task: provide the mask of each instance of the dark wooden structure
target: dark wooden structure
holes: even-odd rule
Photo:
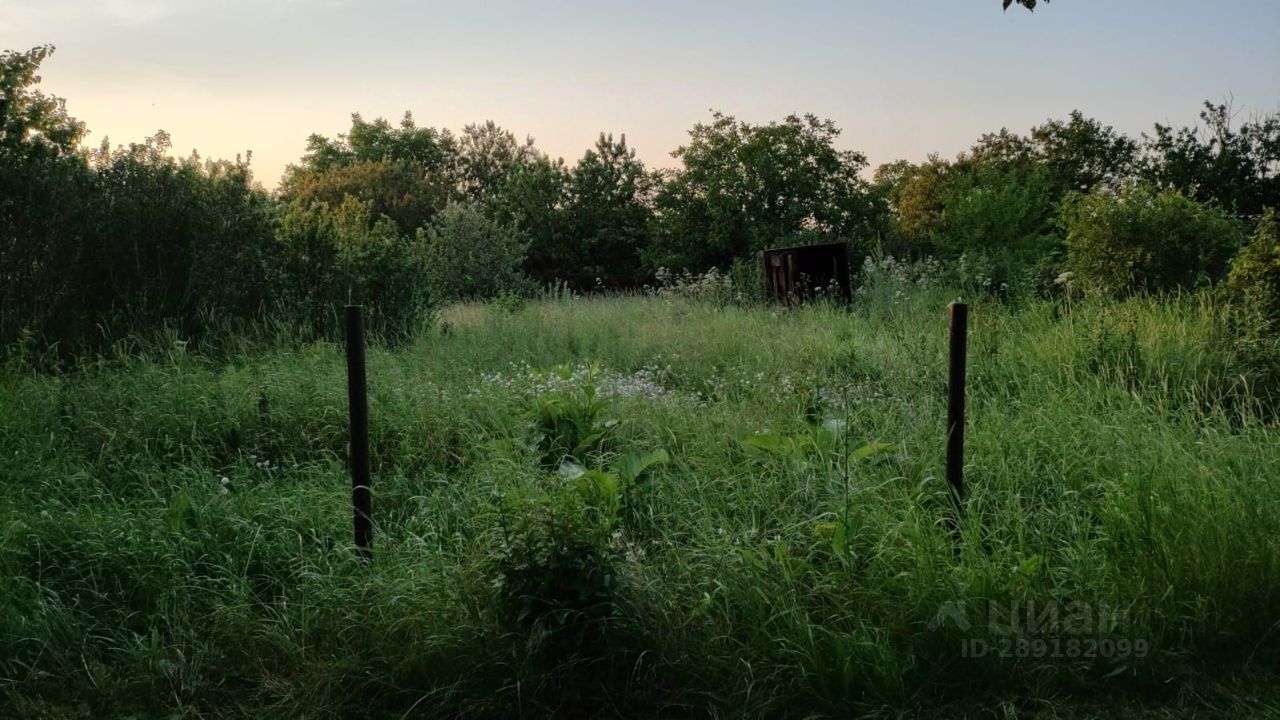
[[[789,247],[765,250],[759,254],[764,295],[767,299],[777,302],[804,302],[824,294],[847,304],[852,300],[848,251],[845,243],[826,244]]]

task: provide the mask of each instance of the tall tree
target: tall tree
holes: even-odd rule
[[[543,156],[517,166],[504,175],[496,190],[484,200],[484,205],[493,218],[503,225],[516,227],[528,237],[529,244],[524,264],[526,274],[539,284],[545,285],[564,280],[579,258],[576,253],[577,241],[569,222],[567,192],[569,173],[560,159],[552,160]]]
[[[1163,188],[1174,188],[1199,201],[1217,204],[1230,212],[1249,217],[1258,217],[1268,207],[1280,207],[1280,113],[1260,116],[1236,126],[1236,114],[1229,103],[1217,104],[1206,102],[1200,116],[1200,126],[1177,129],[1157,123],[1152,136],[1144,136],[1144,154],[1141,172],[1144,178]]]
[[[1032,129],[1031,138],[1038,160],[1046,165],[1050,179],[1059,195],[1072,190],[1087,191],[1102,183],[1114,184],[1132,175],[1136,168],[1138,145],[1134,140],[1076,110],[1072,112],[1066,121],[1052,120]]]
[[[40,46],[25,52],[0,51],[0,343],[8,342],[27,330],[62,338],[70,334],[61,325],[76,322],[81,309],[73,302],[80,285],[77,275],[81,253],[95,235],[95,207],[94,178],[78,148],[85,126],[67,113],[63,100],[39,91],[39,65],[54,51],[52,46]]]
[[[690,132],[690,141],[672,154],[683,163],[680,170],[668,173],[656,199],[660,230],[650,255],[652,263],[697,270],[724,265],[770,245],[812,238],[866,239],[878,211],[868,187],[858,174],[866,165],[865,155],[854,151],[836,149],[840,132],[833,122],[810,115],[791,115],[780,122],[752,125],[715,111],[710,124],[697,124]]]
[[[470,124],[465,127],[458,140],[457,159],[457,169],[459,186],[462,196],[470,200],[481,200],[496,191],[506,176],[520,166],[537,160],[541,155],[536,149],[532,138],[527,137],[523,143],[518,141],[514,134],[502,128],[490,120],[482,124]]]
[[[402,234],[411,235],[416,229],[429,225],[435,216],[456,194],[456,171],[457,143],[449,131],[417,126],[411,114],[406,112],[398,126],[394,127],[382,117],[368,123],[358,114],[353,114],[351,129],[333,139],[316,134],[308,139],[307,151],[300,164],[287,168],[280,190],[281,200],[306,203],[323,202],[337,208],[349,196],[369,205],[371,222],[384,216],[392,220]]]
[[[654,178],[636,157],[635,150],[627,146],[625,135],[616,141],[613,136],[602,133],[593,148],[588,150],[573,169],[569,177],[568,188],[570,226],[578,244],[578,260],[570,269],[569,282],[578,286],[601,285],[611,289],[642,283],[641,253],[646,246],[652,217],[651,203]]]

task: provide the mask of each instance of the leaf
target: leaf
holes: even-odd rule
[[[173,497],[165,514],[165,525],[167,530],[172,533],[181,533],[193,518],[195,514],[190,495],[183,493]]]
[[[852,452],[852,459],[860,460],[894,450],[895,446],[891,443],[877,442],[875,443],[870,443]]]
[[[1034,574],[1040,568],[1043,563],[1043,556],[1036,554],[1024,559],[1020,561],[1016,569],[1019,574],[1027,575]]]
[[[775,456],[786,457],[793,454],[794,442],[788,437],[775,433],[756,433],[740,441],[748,448],[764,452]]]
[[[834,553],[837,557],[843,561],[848,562],[850,558],[848,543],[847,531],[843,522],[836,525],[831,537],[831,546]]]
[[[601,431],[592,433],[584,437],[573,450],[573,455],[578,456],[590,451],[599,445],[604,436],[605,432]]]
[[[655,465],[666,464],[669,460],[669,456],[665,450],[659,449],[645,454],[629,453],[620,458],[617,464],[617,474],[625,483],[635,483],[647,469]]]
[[[586,500],[600,500],[606,508],[612,507],[616,502],[619,494],[619,482],[616,476],[596,470],[588,470],[573,480],[575,487]]]

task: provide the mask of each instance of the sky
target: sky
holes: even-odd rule
[[[409,109],[419,124],[460,130],[467,123],[493,120],[551,155],[574,162],[602,131],[624,135],[650,167],[674,167],[670,154],[713,108],[755,124],[806,111],[835,121],[842,130],[841,146],[866,153],[873,166],[901,158],[918,162],[934,151],[949,157],[967,148],[979,135],[1005,127],[1018,132],[1078,109],[1133,136],[1155,123],[1191,125],[1203,101],[1232,99],[1243,114],[1280,111],[1280,0],[1054,0],[1031,13],[1015,6],[1002,13],[999,0],[582,1],[544,0],[399,1],[385,0],[0,0],[0,48],[22,50],[47,42],[58,47],[42,68],[42,90],[66,98],[69,112],[89,125],[89,142],[135,143],[161,129],[171,134],[175,153],[227,159],[251,150],[255,175],[269,189],[276,185],[286,165],[299,159],[311,132],[334,136],[349,127],[351,112],[396,120]]]

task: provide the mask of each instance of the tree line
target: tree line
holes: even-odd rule
[[[311,135],[304,156],[287,169],[276,192],[268,193],[252,178],[248,156],[231,161],[173,157],[165,133],[126,146],[84,145],[85,127],[68,114],[63,100],[40,92],[38,69],[52,47],[0,55],[0,339],[92,347],[167,323],[189,338],[228,318],[284,317],[320,338],[336,331],[335,307],[352,300],[370,306],[372,328],[389,339],[407,337],[433,306],[456,299],[518,294],[555,283],[580,291],[633,289],[651,282],[660,269],[723,270],[752,283],[755,252],[770,246],[836,241],[848,243],[855,256],[989,257],[1002,286],[1041,290],[1064,272],[1075,272],[1104,292],[1155,290],[1217,282],[1267,209],[1280,203],[1280,118],[1273,114],[1241,120],[1227,104],[1206,104],[1197,124],[1178,128],[1161,125],[1135,139],[1078,112],[1019,134],[1005,129],[985,135],[957,158],[883,164],[871,173],[865,154],[840,148],[840,130],[832,121],[805,114],[757,125],[714,111],[673,154],[675,169],[647,169],[623,136],[604,134],[573,164],[554,158],[491,121],[457,131],[419,125],[408,112],[398,123],[353,115],[348,130],[334,137]]]

